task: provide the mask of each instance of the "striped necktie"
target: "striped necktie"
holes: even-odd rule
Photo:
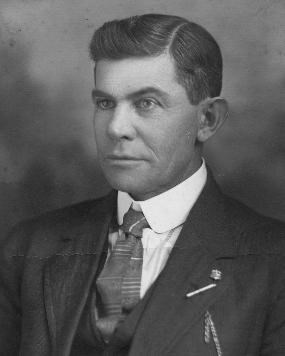
[[[97,290],[100,295],[102,302],[102,306],[100,316],[97,322],[97,327],[100,331],[105,341],[108,342],[115,329],[119,322],[124,320],[126,316],[134,307],[140,299],[140,290],[143,260],[142,229],[149,227],[147,221],[142,212],[135,211],[131,206],[129,210],[124,216],[123,223],[120,227],[123,232],[118,238],[103,269],[96,282]]]

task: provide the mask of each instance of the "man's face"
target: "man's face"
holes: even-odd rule
[[[95,104],[94,125],[99,162],[107,179],[113,188],[127,192],[137,200],[144,200],[168,190],[188,177],[197,170],[201,162],[199,151],[196,145],[196,139],[198,128],[198,107],[190,104],[185,89],[176,81],[174,64],[169,54],[164,54],[157,57],[134,58],[118,60],[101,60],[96,64],[95,83],[95,88],[93,92],[93,99]]]

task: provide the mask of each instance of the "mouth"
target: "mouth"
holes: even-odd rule
[[[139,162],[143,160],[139,158],[134,156],[129,155],[117,154],[111,154],[106,156],[106,159],[109,163],[114,164],[122,165],[125,164],[134,164]]]
[[[136,161],[141,160],[141,159],[134,156],[129,155],[117,154],[111,154],[106,156],[106,158],[109,160],[129,160]]]

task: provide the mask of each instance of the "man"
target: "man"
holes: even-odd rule
[[[222,59],[218,45],[205,29],[180,17],[151,14],[107,23],[95,32],[90,47],[91,58],[95,61],[93,99],[95,106],[94,125],[98,155],[104,174],[114,190],[106,197],[58,210],[17,226],[4,244],[1,262],[0,327],[0,349],[2,355],[132,355],[183,355],[280,356],[285,354],[285,234],[284,224],[258,215],[239,203],[224,196],[220,191],[202,157],[202,145],[222,126],[228,111],[226,101],[220,97],[222,78]]]

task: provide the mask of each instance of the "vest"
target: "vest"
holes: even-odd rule
[[[103,341],[99,332],[96,327],[95,312],[95,307],[100,308],[100,299],[98,295],[96,297],[95,287],[96,283],[95,282],[103,267],[107,256],[108,248],[108,238],[107,236],[105,245],[101,254],[99,266],[93,285],[90,290],[88,298],[81,317],[73,343],[70,356],[127,356],[129,351],[135,330],[138,323],[148,302],[152,292],[153,285],[126,318],[118,327],[109,344],[107,344]],[[97,305],[95,305],[96,301],[97,299]]]

